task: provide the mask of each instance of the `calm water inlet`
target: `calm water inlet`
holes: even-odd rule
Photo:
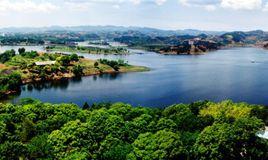
[[[268,51],[256,48],[236,48],[211,52],[205,55],[191,56],[184,55],[182,56],[173,56],[161,55],[154,53],[142,51],[134,51],[143,54],[135,54],[123,56],[106,55],[94,55],[82,54],[86,57],[96,59],[100,58],[115,59],[126,59],[130,64],[146,66],[151,68],[150,72],[128,73],[112,75],[105,75],[84,77],[78,79],[49,83],[30,85],[23,86],[20,95],[10,97],[9,101],[15,102],[22,98],[30,97],[39,99],[45,102],[59,103],[66,102],[72,102],[82,106],[87,101],[88,103],[101,102],[125,102],[137,106],[137,105],[157,107],[167,106],[176,103],[189,103],[194,101],[203,100],[219,101],[227,99],[230,99],[236,102],[246,102],[256,104],[268,105]]]

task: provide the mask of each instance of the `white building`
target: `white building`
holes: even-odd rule
[[[55,61],[43,61],[41,62],[35,62],[35,65],[40,66],[53,65],[57,62]]]

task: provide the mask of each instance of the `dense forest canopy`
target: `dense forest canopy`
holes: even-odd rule
[[[39,101],[30,99],[23,99],[18,105],[8,104],[0,104],[0,159],[101,159],[131,159],[135,160],[142,159],[148,160],[157,159],[262,159],[264,160],[268,158],[268,141],[257,136],[258,133],[264,130],[264,126],[268,124],[268,109],[263,106],[255,105],[251,105],[244,103],[234,103],[230,101],[224,101],[219,103],[215,103],[206,101],[189,104],[177,104],[162,109],[139,107],[133,107],[127,104],[119,103],[112,104],[108,103],[94,104],[90,107],[87,103],[81,108],[74,104],[55,104],[43,103]]]

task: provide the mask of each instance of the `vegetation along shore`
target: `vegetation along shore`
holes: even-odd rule
[[[95,47],[77,46],[63,45],[54,45],[50,46],[47,46],[46,49],[47,51],[51,51],[56,52],[56,51],[61,52],[71,52],[77,53],[77,52],[81,53],[96,54],[105,54],[122,55],[129,54],[129,51],[127,49],[120,47],[109,47],[105,48]]]
[[[135,72],[146,71],[150,70],[146,67],[138,66],[134,66],[129,64],[123,60],[110,60],[104,59],[96,60],[92,60],[80,57],[76,54],[72,54],[68,55],[57,53],[53,54],[47,53],[39,53],[35,51],[27,51],[26,52],[24,48],[20,48],[18,52],[20,53],[16,55],[14,50],[8,50],[1,54],[0,55],[0,89],[1,97],[19,91],[21,85],[27,83],[42,81],[47,81],[58,80],[66,78],[71,78],[76,77],[87,76],[106,73]]]

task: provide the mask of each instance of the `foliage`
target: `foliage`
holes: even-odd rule
[[[18,53],[20,54],[20,55],[27,58],[34,58],[38,56],[38,55],[37,51],[33,51],[27,52],[23,51],[25,52],[22,51]]]
[[[164,109],[158,109],[139,107],[133,107],[127,104],[119,103],[112,104],[108,103],[94,104],[90,107],[87,103],[83,109],[73,104],[55,104],[43,103],[37,100],[25,99],[16,105],[8,104],[0,104],[0,159],[18,159],[20,158],[29,159],[109,159],[113,160],[134,159],[227,159],[268,159],[267,153],[268,145],[267,140],[257,137],[256,133],[264,129],[263,115],[259,116],[261,119],[257,118],[260,111],[263,111],[261,106],[236,103],[230,101],[226,101],[219,103],[205,102],[197,102],[189,105],[183,104],[173,105]],[[251,113],[246,115],[238,114],[232,110],[238,106],[242,113]],[[216,114],[214,107],[218,109],[218,105],[224,106],[225,112],[220,111]],[[206,110],[214,112],[202,112]]]
[[[6,93],[4,92],[13,91],[20,90],[20,86],[22,83],[21,75],[15,72],[12,73],[7,75],[0,75],[0,98]]]
[[[99,59],[98,61],[103,64],[109,65],[111,67],[116,71],[119,71],[121,65],[122,66],[129,66],[128,63],[121,59],[117,60],[113,60],[103,59]]]
[[[26,49],[24,48],[19,48],[18,50],[19,54],[21,54],[25,53]]]
[[[162,130],[160,130],[154,134],[152,133],[148,133],[140,134],[138,138],[134,141],[133,146],[133,152],[128,155],[128,158],[131,159],[158,160],[156,159],[177,159],[184,158],[185,151],[181,140],[179,134],[174,133],[170,131]]]
[[[262,121],[254,117],[250,118],[241,118],[237,119],[232,123],[214,123],[213,125],[206,128],[202,131],[197,140],[195,146],[195,153],[198,159],[256,159],[257,157],[262,158],[267,158],[267,141],[262,141],[256,137],[256,133],[263,127]]]
[[[70,57],[71,62],[72,61],[77,61],[75,62],[79,61],[79,58],[77,54],[71,54]]]
[[[11,49],[13,50],[8,50],[1,54],[0,55],[0,63],[4,63],[8,61],[13,57],[15,56],[15,50]]]
[[[106,48],[96,47],[76,46],[70,45],[72,46],[64,45],[57,45],[53,46],[47,46],[46,48],[47,50],[63,52],[77,52],[81,53],[98,54],[128,54],[129,52],[126,48],[118,47],[114,47],[110,46]]]
[[[82,76],[84,74],[83,71],[83,67],[81,65],[77,65],[73,67],[73,72],[75,76]]]
[[[99,64],[97,61],[94,63],[94,67],[97,68],[98,68]]]
[[[68,66],[69,65],[71,61],[70,56],[66,55],[62,55],[64,56],[59,57],[58,61],[61,65],[66,66]]]

